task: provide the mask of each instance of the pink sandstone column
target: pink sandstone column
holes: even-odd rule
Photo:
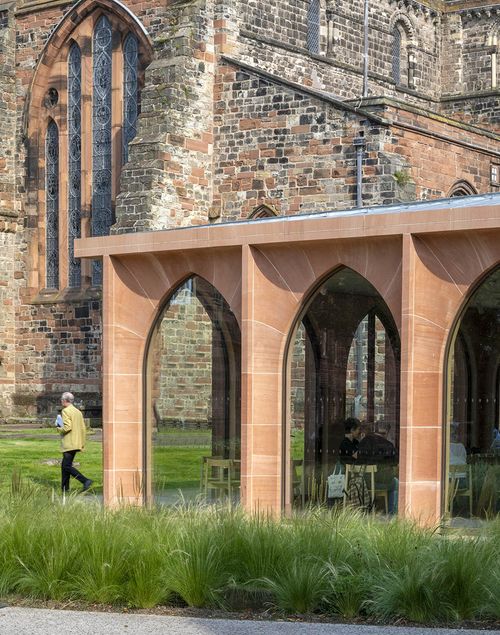
[[[256,267],[254,250],[248,246],[243,246],[242,251],[242,480],[241,484],[242,502],[248,511],[271,511],[278,514],[281,509],[281,473],[282,369],[281,346],[283,335],[270,326],[263,299],[272,299],[273,286]],[[275,311],[279,314],[279,305],[275,305]]]
[[[406,234],[403,239],[402,312],[401,341],[401,377],[400,496],[399,503],[400,513],[413,518],[423,524],[433,524],[439,520],[441,511],[441,445],[442,387],[441,352],[444,334],[441,328],[427,317],[426,304],[433,301],[432,287],[429,283],[432,277],[421,262],[415,246],[416,237]]]
[[[144,348],[146,337],[144,326],[149,324],[151,307],[145,306],[145,299],[135,294],[117,273],[116,266],[120,264],[105,256],[103,265],[103,428],[104,503],[111,506],[122,503],[140,504],[143,498],[142,419],[142,400],[143,384],[142,377]]]

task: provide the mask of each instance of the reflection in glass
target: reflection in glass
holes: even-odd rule
[[[350,269],[344,268],[332,275],[316,292],[298,326],[290,347],[288,360],[290,389],[289,438],[286,450],[288,487],[285,504],[289,506],[349,504],[372,510],[376,508],[387,513],[396,512],[398,487],[397,472],[399,449],[399,336],[391,315],[384,301],[372,285]]]
[[[240,331],[235,318],[224,299],[209,283],[196,276],[187,280],[171,297],[158,320],[150,343],[148,357],[148,425],[146,442],[150,472],[148,496],[159,503],[172,504],[180,501],[229,499],[233,502],[239,500],[240,463]]]
[[[449,516],[466,518],[477,517],[488,517],[500,512],[500,435],[499,430],[500,352],[500,269],[496,269],[481,285],[471,297],[457,327],[449,358],[449,376],[448,417],[446,429],[447,453],[447,473],[445,477],[445,510]]]

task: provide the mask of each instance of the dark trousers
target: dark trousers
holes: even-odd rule
[[[62,481],[61,479],[62,490],[66,492],[70,490],[69,489],[70,477],[72,476],[77,479],[80,483],[84,484],[87,479],[72,465],[75,456],[78,450],[69,451],[63,452],[63,456],[62,460],[61,469]]]

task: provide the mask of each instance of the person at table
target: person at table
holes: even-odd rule
[[[356,461],[358,454],[359,439],[361,428],[360,422],[357,418],[351,417],[345,420],[344,427],[345,435],[339,447],[339,454],[340,462],[344,464],[348,463],[351,464]]]
[[[388,438],[391,427],[389,423],[383,420],[380,420],[375,423],[375,430],[366,434],[366,435],[360,442],[358,448],[358,463],[364,463],[372,465],[377,465],[377,471],[375,475],[375,484],[377,489],[386,489],[388,493],[388,510],[389,514],[397,513],[398,493],[399,482],[396,477],[397,465],[397,453],[394,445]]]

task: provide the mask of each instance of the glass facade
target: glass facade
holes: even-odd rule
[[[500,435],[499,431],[500,409],[500,268],[496,268],[483,282],[472,295],[463,312],[454,334],[448,361],[448,414],[445,431],[446,448],[445,493],[445,510],[450,518],[486,518],[500,512]]]
[[[148,452],[147,462],[151,470],[149,494],[159,504],[172,504],[181,501],[230,499],[233,503],[239,500],[240,471],[240,381],[241,368],[239,327],[236,320],[222,296],[205,280],[195,276],[187,280],[171,297],[157,321],[148,350],[147,420],[146,445]]]
[[[300,322],[289,351],[289,422],[286,449],[288,492],[284,502],[291,506],[348,504],[394,514],[397,508],[399,439],[399,336],[391,315],[384,301],[371,284],[350,269],[344,268],[332,275],[316,292]]]

